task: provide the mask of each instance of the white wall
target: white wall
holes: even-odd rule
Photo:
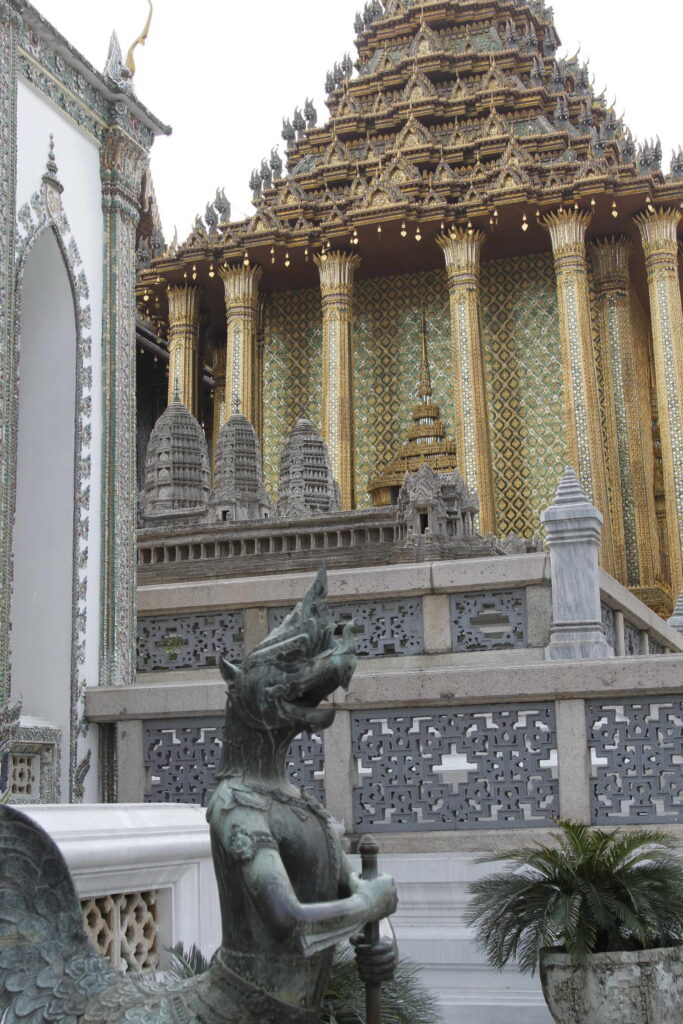
[[[104,237],[100,174],[100,158],[98,142],[76,127],[54,104],[21,80],[18,87],[17,205],[18,209],[40,188],[47,161],[50,134],[54,135],[58,177],[64,187],[62,202],[80,253],[90,292],[93,382],[90,502],[89,516],[87,629],[84,673],[89,687],[98,685],[99,664],[101,501],[102,394],[101,389],[102,359],[101,349]],[[86,780],[86,800],[98,799],[97,758],[97,729],[91,729],[84,748],[91,747],[94,763]],[[48,717],[45,706],[30,711],[26,712]],[[47,692],[49,680],[35,680]],[[12,689],[15,695],[21,687],[15,678]],[[25,628],[14,618],[14,628]]]
[[[19,366],[19,403],[16,510],[13,551],[14,581],[12,608],[11,658],[13,694],[22,696],[24,714],[47,719],[63,731],[62,794],[68,793],[68,741],[71,715],[72,619],[73,571],[76,329],[73,297],[64,259],[52,231],[40,237],[28,257],[22,294],[22,327]]]

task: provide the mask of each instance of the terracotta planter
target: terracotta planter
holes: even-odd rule
[[[584,965],[574,965],[567,954],[544,951],[541,955],[540,974],[544,997],[556,1024],[672,1024],[683,1020],[683,946],[645,951],[593,954]]]

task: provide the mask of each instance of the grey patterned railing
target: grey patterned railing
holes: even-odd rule
[[[594,823],[683,823],[683,699],[667,698],[637,702],[617,700],[588,703],[586,708],[593,776],[591,784],[592,815]]]
[[[244,657],[244,619],[242,610],[155,617],[142,617],[138,618],[137,670],[141,671],[198,668],[217,665],[219,655],[224,654],[231,662],[241,662]]]
[[[358,764],[359,784],[354,791],[355,832],[395,832],[545,826],[559,815],[556,751],[555,707],[551,702],[540,704],[375,711],[352,714],[352,747]]]
[[[626,656],[640,656],[642,652],[641,643],[641,633],[639,629],[630,622],[624,621],[624,647]]]
[[[404,598],[392,600],[363,601],[351,603],[336,603],[329,606],[330,613],[339,630],[347,623],[353,620],[357,656],[364,658],[374,658],[384,656],[418,655],[424,652],[424,632],[422,602],[421,598]],[[269,609],[269,626],[271,630],[280,625],[292,609],[281,607]]]
[[[616,637],[615,614],[612,608],[603,602],[601,605],[601,616],[607,642],[616,652],[617,646]]]
[[[144,727],[144,763],[147,774],[145,802],[175,802],[206,806],[215,787],[215,772],[220,762],[222,746],[223,717],[212,717],[204,719],[187,719],[146,721]],[[324,745],[322,736],[314,734],[298,736],[291,745],[287,759],[287,778],[297,787],[306,789],[322,802],[324,798]]]
[[[527,647],[526,595],[524,588],[514,590],[451,594],[452,648],[455,652],[496,650]]]

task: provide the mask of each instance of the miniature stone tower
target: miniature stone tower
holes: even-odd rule
[[[209,462],[206,440],[201,426],[177,396],[159,418],[152,431],[147,449],[145,481],[141,510],[143,518],[204,512],[208,507],[210,478]]]
[[[221,429],[216,446],[214,488],[211,497],[212,518],[218,521],[242,521],[268,519],[272,514],[272,504],[263,484],[259,441],[255,430],[247,418],[239,413],[234,413]]]
[[[321,437],[308,419],[301,418],[290,434],[282,451],[280,463],[279,492],[277,516],[284,517],[340,511],[339,488],[332,474],[327,449]]]

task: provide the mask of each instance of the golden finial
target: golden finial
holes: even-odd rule
[[[426,312],[423,306],[422,313],[422,354],[419,395],[423,401],[431,398],[433,393],[427,343]]]
[[[130,73],[131,78],[134,76],[136,69],[134,58],[134,50],[139,44],[144,46],[148,37],[153,13],[153,9],[152,0],[148,0],[149,8],[148,17],[142,32],[129,48],[126,59],[125,64]]]

